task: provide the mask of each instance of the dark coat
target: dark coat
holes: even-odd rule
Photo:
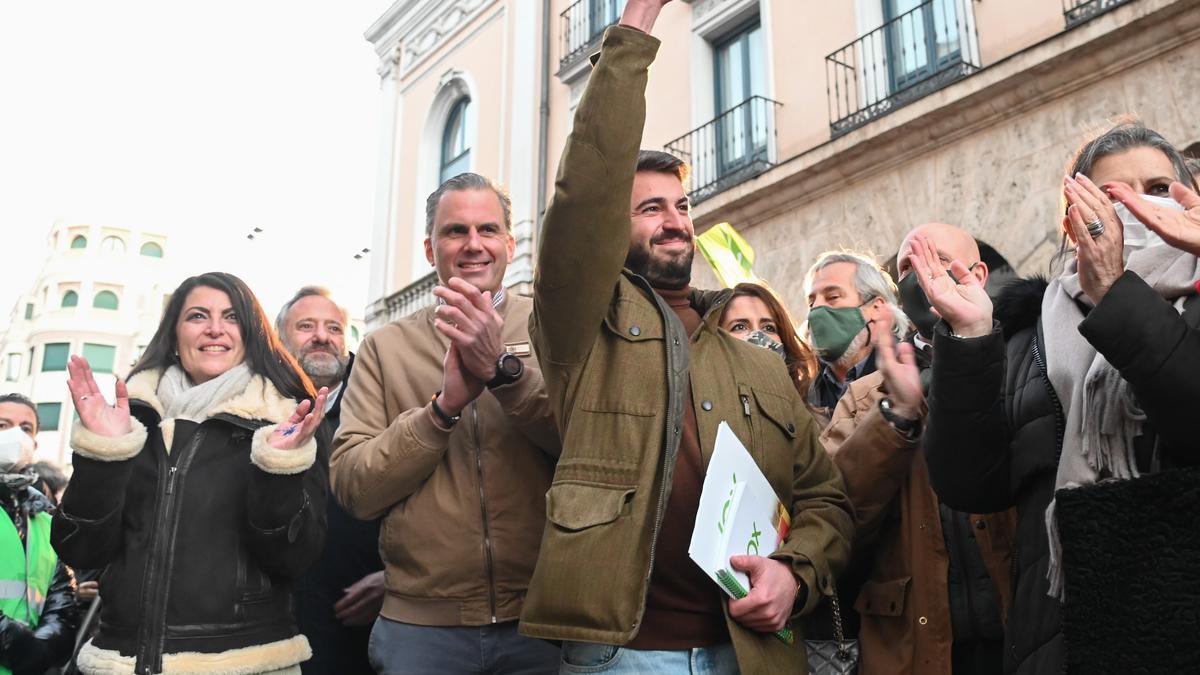
[[[53,526],[53,542],[65,562],[85,568],[106,568],[100,583],[102,601],[99,635],[79,653],[79,666],[84,673],[110,667],[141,672],[183,671],[260,672],[294,665],[309,657],[309,646],[292,619],[292,583],[320,552],[324,540],[327,469],[316,439],[303,448],[287,451],[275,450],[266,442],[275,425],[288,419],[297,404],[256,375],[243,393],[215,407],[202,422],[162,421],[162,406],[156,398],[158,372],[143,372],[130,379],[131,410],[137,422],[130,436],[108,439],[91,434],[77,424],[72,436],[75,472]]]
[[[384,570],[378,547],[381,518],[363,521],[352,516],[331,496],[327,501],[327,539],[322,553],[315,563],[298,579],[296,586],[296,617],[300,630],[309,640],[314,656],[301,665],[303,673],[314,675],[338,673],[348,675],[352,673],[373,674],[367,655],[368,641],[372,626],[345,626],[335,617],[333,607],[345,594],[345,589],[369,574]],[[340,420],[341,404],[347,389],[343,387],[324,418],[323,430],[331,440],[335,436]],[[353,362],[352,354],[342,383],[348,384]]]
[[[76,604],[75,585],[71,571],[60,559],[57,565],[39,617],[38,625],[34,628],[0,614],[0,665],[9,668],[15,675],[36,674],[65,662],[71,655],[79,620]],[[18,510],[29,515],[52,512],[53,506],[49,500],[30,486],[10,493],[2,487],[0,501],[11,519]],[[21,529],[22,540],[26,535],[25,530]]]
[[[944,322],[937,327],[925,451],[931,482],[943,502],[954,509],[976,513],[994,512],[1015,506],[1019,517],[1013,556],[1013,598],[1007,624],[1006,673],[1059,673],[1064,669],[1066,656],[1059,603],[1047,595],[1048,543],[1044,514],[1052,498],[1064,427],[1064,411],[1046,375],[1040,309],[1047,282],[1035,279],[1015,281],[996,298],[995,315],[1000,325],[991,335],[975,339],[952,339]],[[1081,333],[1128,381],[1148,417],[1146,438],[1158,433],[1169,461],[1193,463],[1194,439],[1200,436],[1200,418],[1191,409],[1200,398],[1200,333],[1189,328],[1177,311],[1134,273],[1125,272],[1079,326]]]

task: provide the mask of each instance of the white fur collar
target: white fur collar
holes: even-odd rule
[[[271,382],[260,375],[254,374],[244,391],[209,410],[205,416],[209,418],[222,413],[230,414],[248,420],[257,419],[279,424],[286,421],[296,410],[297,402],[282,395]],[[151,406],[160,416],[164,415],[164,407],[156,393],[163,370],[155,369],[139,372],[128,380],[127,387],[130,399],[137,399]]]

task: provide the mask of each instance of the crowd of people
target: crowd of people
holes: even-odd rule
[[[554,197],[545,215],[532,298],[509,292],[502,283],[515,246],[506,191],[484,176],[466,172],[444,182],[427,200],[425,252],[439,279],[434,305],[370,332],[353,355],[346,344],[349,315],[322,287],[302,287],[271,322],[246,283],[222,271],[191,277],[172,294],[152,341],[109,400],[82,357],[70,358],[72,476],[32,463],[38,422],[35,404],[17,393],[0,398],[0,673],[807,673],[823,658],[816,641],[834,639],[841,664],[822,661],[819,672],[954,674],[1097,672],[1079,667],[1115,633],[1096,596],[1129,603],[1126,582],[1144,593],[1156,569],[1187,570],[1196,560],[1161,539],[1150,568],[1108,569],[1109,587],[1076,569],[1092,555],[1066,523],[1108,517],[1079,494],[1195,466],[1193,407],[1200,398],[1200,200],[1193,166],[1160,134],[1136,123],[1121,124],[1082,145],[1063,180],[1062,246],[1052,278],[1019,279],[987,292],[990,271],[973,236],[954,224],[920,223],[901,240],[893,277],[868,253],[830,250],[807,269],[805,329],[764,281],[712,292],[691,287],[694,237],[682,159],[641,149],[648,72],[659,45],[650,32],[665,0],[628,0],[620,24],[608,30],[562,154]],[[707,466],[722,422],[740,439],[792,518],[789,533],[770,555],[732,556],[730,565],[751,579],[746,597],[731,600],[688,556]],[[1200,598],[1185,596],[1179,620],[1191,634],[1166,655],[1133,638],[1115,645],[1150,672],[1187,672],[1200,656],[1193,624]],[[1194,590],[1197,584],[1168,574],[1159,584]],[[1133,608],[1143,627],[1165,621]],[[1131,618],[1115,635],[1137,635]]]

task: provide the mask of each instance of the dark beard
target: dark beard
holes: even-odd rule
[[[685,254],[664,258],[652,258],[649,247],[631,246],[624,265],[633,272],[645,278],[653,287],[674,290],[686,288],[690,282],[690,275],[695,251],[693,245]]]

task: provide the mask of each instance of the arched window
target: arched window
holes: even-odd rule
[[[117,310],[119,306],[119,300],[116,294],[107,290],[103,290],[96,294],[93,301],[93,307],[100,309]]]
[[[145,242],[140,249],[140,254],[143,256],[159,258],[163,258],[163,250],[161,246],[154,242]]]
[[[71,240],[70,247],[72,249],[85,249],[87,246],[87,238],[82,235],[77,235]]]
[[[101,250],[104,252],[122,254],[126,252],[126,245],[123,239],[119,237],[110,235],[101,240]]]
[[[470,106],[470,98],[465,96],[455,103],[449,114],[443,131],[440,154],[440,182],[469,170],[470,166],[470,150],[467,134],[467,118]]]
[[[69,290],[64,293],[61,302],[61,307],[66,308],[77,307],[78,303],[78,294],[73,290]]]

